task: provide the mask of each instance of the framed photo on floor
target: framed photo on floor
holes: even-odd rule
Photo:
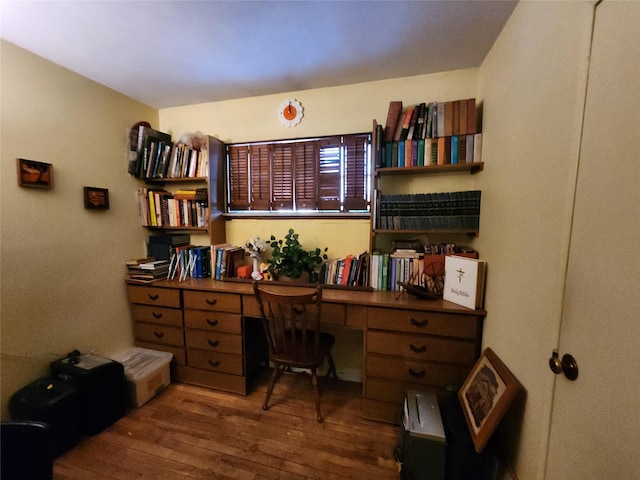
[[[518,381],[491,348],[486,348],[478,360],[458,393],[459,398],[476,452],[481,452],[502,418],[522,387]]]

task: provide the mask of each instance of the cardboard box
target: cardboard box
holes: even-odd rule
[[[115,356],[114,359],[123,364],[130,396],[130,403],[132,407],[139,408],[150,400],[170,384],[170,363],[174,355],[167,352],[153,350],[137,347],[133,347]]]

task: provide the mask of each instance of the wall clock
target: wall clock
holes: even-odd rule
[[[300,102],[294,99],[288,99],[281,103],[278,112],[278,116],[282,124],[291,128],[301,122],[303,115],[303,108]]]

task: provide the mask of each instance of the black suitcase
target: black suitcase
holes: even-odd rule
[[[84,354],[74,351],[64,358],[51,363],[51,369],[52,375],[74,385],[78,390],[80,405],[79,412],[81,433],[88,436],[96,435],[125,415],[128,399],[124,369],[122,364],[111,359],[91,354]]]
[[[11,397],[9,404],[9,412],[13,421],[33,421],[42,422],[49,426],[52,443],[52,453],[55,458],[78,444],[81,434],[78,414],[80,405],[78,391],[74,386],[60,379],[48,377],[43,377],[22,388]]]

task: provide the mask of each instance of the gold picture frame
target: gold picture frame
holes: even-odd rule
[[[521,384],[500,359],[490,348],[486,348],[478,360],[458,393],[458,397],[467,423],[476,452],[481,452],[500,421],[522,388]]]
[[[40,162],[21,158],[17,158],[17,175],[18,185],[22,187],[28,187],[45,188],[49,189],[53,188],[53,165],[48,163]]]

